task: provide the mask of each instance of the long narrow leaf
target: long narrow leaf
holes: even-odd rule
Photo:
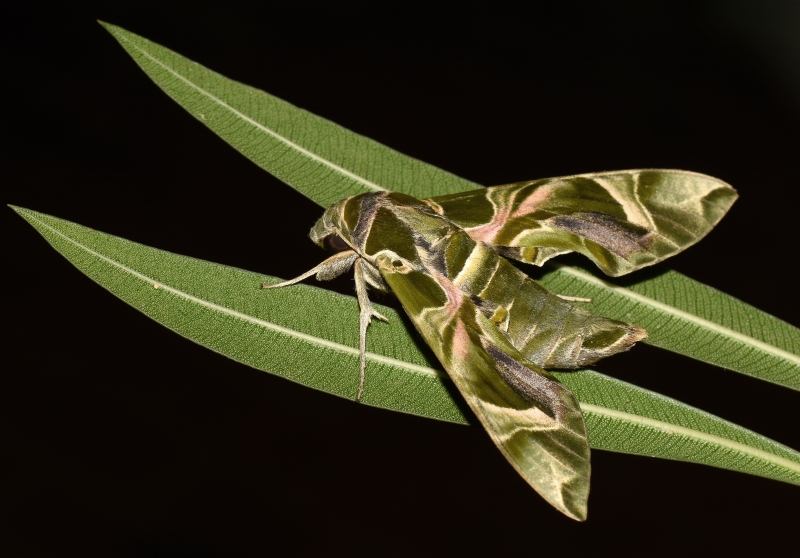
[[[346,196],[382,189],[400,191],[418,198],[474,189],[480,186],[402,154],[250,86],[235,82],[148,40],[113,25],[103,24],[156,84],[203,123],[254,162],[324,207]],[[795,389],[800,390],[800,330],[750,306],[672,271],[622,287],[578,268],[558,266],[542,280],[554,292],[594,298],[593,312],[642,325],[651,334],[647,342],[700,360]]]
[[[319,390],[353,399],[357,388],[358,372],[357,328],[340,328],[340,322],[355,322],[358,311],[355,299],[305,285],[265,292],[259,288],[261,283],[278,279],[162,251],[23,208],[13,208],[57,250],[86,275],[135,308],[179,334],[235,360]],[[583,371],[558,375],[579,397],[588,423],[591,447],[695,462],[744,472],[800,485],[800,453],[787,447],[690,406],[594,372]],[[379,308],[389,319],[389,324],[375,324],[369,335],[368,373],[363,403],[466,425],[470,420],[462,400],[438,365],[420,352],[401,316],[388,308]],[[314,308],[313,319],[301,312],[285,312],[286,307]]]
[[[382,190],[402,191],[417,197],[475,189],[480,186],[433,166],[409,157],[259,90],[224,77],[157,44],[113,25],[101,23],[120,43],[147,74],[169,95],[195,117],[252,161],[323,207],[353,194]]]

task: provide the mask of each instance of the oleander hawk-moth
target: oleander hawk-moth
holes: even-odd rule
[[[301,277],[264,288],[289,285],[315,274],[318,280],[332,279],[353,267],[360,310],[360,374],[357,400],[364,389],[366,328],[373,317],[386,319],[371,308],[367,288],[393,292],[498,448],[522,477],[552,505],[575,520],[586,519],[590,469],[586,426],[576,397],[544,368],[574,369],[627,349],[647,335],[641,327],[595,315],[544,289],[505,258],[538,265],[557,255],[575,251],[588,257],[605,273],[615,277],[658,262],[697,242],[717,224],[737,197],[735,190],[720,180],[696,173],[670,170],[629,170],[522,182],[420,200],[397,192],[366,193],[345,199],[328,208],[309,233],[313,242],[339,251]]]

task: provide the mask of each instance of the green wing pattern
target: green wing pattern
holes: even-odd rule
[[[524,358],[542,368],[561,368],[572,369],[591,364],[610,355],[627,350],[636,342],[646,337],[646,332],[637,326],[600,316],[576,306],[555,295],[537,283],[484,243],[474,241],[463,229],[451,233],[437,243],[437,250],[428,257],[453,283],[471,299],[491,322],[504,333]]]
[[[491,274],[494,269],[464,265],[453,279],[448,271],[447,259],[461,260],[457,252],[468,261],[475,259],[468,253],[471,247],[479,246],[481,250],[494,251],[470,239],[468,235],[420,201],[407,195],[389,192],[354,196],[330,207],[311,231],[311,239],[322,245],[330,235],[337,235],[359,255],[363,264],[356,269],[356,285],[365,283],[379,289],[388,288],[396,295],[411,320],[438,358],[498,448],[525,480],[556,508],[573,518],[582,520],[586,518],[590,468],[587,432],[578,401],[570,391],[544,370],[524,357],[481,307],[480,299],[455,282],[470,283],[469,276]],[[363,324],[372,314],[368,299],[359,295]]]
[[[534,489],[556,508],[574,519],[586,520],[590,479],[590,452],[585,425],[578,401],[570,391],[544,370],[525,360],[522,356],[464,293],[443,277],[435,277],[395,265],[397,259],[385,253],[376,258],[382,276],[402,304],[417,329],[431,348],[493,441],[515,469]]]
[[[556,255],[574,251],[589,257],[608,275],[619,276],[659,262],[694,244],[709,232],[725,214],[737,197],[735,190],[726,183],[710,176],[686,171],[646,169],[587,174],[523,182],[437,197],[425,200],[434,210],[465,230],[473,239],[482,241],[496,248],[504,256],[539,266]]]

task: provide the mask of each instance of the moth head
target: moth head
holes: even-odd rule
[[[341,222],[340,216],[341,214],[341,208],[347,201],[347,198],[329,207],[317,221],[310,231],[309,236],[314,243],[321,247],[325,247],[325,239],[332,235],[338,236]]]
[[[344,199],[330,206],[311,229],[309,236],[314,243],[321,247],[338,251],[353,249],[360,253],[353,237],[353,232],[357,226],[364,199],[375,196],[375,194],[362,194]]]

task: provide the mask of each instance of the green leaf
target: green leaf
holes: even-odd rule
[[[340,323],[357,323],[358,307],[353,298],[302,285],[267,292],[260,289],[261,282],[276,282],[275,278],[158,250],[37,212],[14,207],[57,250],[86,275],[135,308],[179,334],[232,359],[319,390],[354,399],[358,381],[358,327],[342,328]],[[556,374],[579,398],[588,424],[590,444],[595,448],[690,461],[744,472],[800,485],[800,453],[787,447],[690,406],[594,372],[582,371]],[[393,410],[464,424],[471,422],[462,400],[444,372],[421,352],[400,314],[381,306],[390,323],[373,323],[368,340],[368,367],[363,403]]]
[[[478,184],[467,181],[443,170],[404,155],[368,138],[364,137],[255,88],[226,78],[155,43],[115,26],[101,22],[157,85],[195,117],[252,161],[323,207],[355,194],[381,190],[402,191],[418,198],[428,196],[430,192],[449,193],[478,188]]]
[[[404,192],[419,198],[470,190],[480,186],[398,152],[254,88],[229,79],[148,40],[113,25],[103,24],[161,89],[240,152],[323,207],[353,194],[382,189]],[[800,390],[800,330],[739,301],[674,272],[664,272],[632,284],[629,280],[612,283],[580,268],[555,264],[541,282],[556,293],[594,298],[593,312],[642,326],[650,333],[649,343],[685,355],[778,384]]]

